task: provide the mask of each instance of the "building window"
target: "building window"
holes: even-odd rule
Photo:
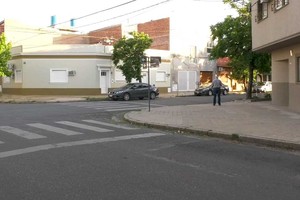
[[[258,21],[260,21],[268,17],[268,3],[258,3]]]
[[[50,69],[50,83],[67,83],[68,81],[68,70],[66,69]]]
[[[126,80],[124,75],[123,74],[121,70],[116,70],[115,73],[115,80],[118,81],[124,82]]]
[[[282,8],[288,4],[289,2],[289,0],[275,0],[275,4],[274,7],[275,5],[275,10],[278,10]]]
[[[16,69],[14,73],[15,75],[15,83],[22,83],[22,70],[20,69]]]
[[[161,82],[167,81],[166,80],[166,72],[164,71],[157,71],[156,76],[156,81]]]

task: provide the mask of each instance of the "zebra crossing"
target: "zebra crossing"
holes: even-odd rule
[[[108,112],[127,111],[132,110],[136,110],[147,109],[149,106],[148,102],[131,102],[111,101],[101,101],[99,102],[75,102],[59,103],[62,105],[74,107],[85,108],[89,109],[102,110]],[[160,107],[164,105],[162,105],[151,103],[151,106],[154,107]]]
[[[59,134],[65,136],[72,136],[86,134],[80,131],[84,131],[100,133],[106,133],[115,131],[115,129],[132,130],[137,130],[138,128],[114,124],[96,120],[92,119],[86,119],[78,122],[68,121],[55,121],[53,125],[46,124],[42,123],[30,123],[26,124],[21,128],[10,126],[0,126],[0,145],[6,142],[2,140],[5,138],[5,135],[9,135],[29,140],[33,140],[44,139],[49,138],[45,135],[52,133]],[[43,130],[43,135],[39,134],[40,130]],[[70,128],[76,128],[76,131],[68,129]],[[60,127],[55,125],[55,124],[60,125]]]
[[[0,126],[0,130],[4,132],[10,133],[15,135],[21,137],[28,139],[36,139],[45,138],[45,136],[37,134],[27,131],[17,128],[16,128],[9,126]]]

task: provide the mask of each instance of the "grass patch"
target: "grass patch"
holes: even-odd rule
[[[239,141],[240,139],[240,138],[239,134],[232,134],[231,137],[232,141],[233,140]]]

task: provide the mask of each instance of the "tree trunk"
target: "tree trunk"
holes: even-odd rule
[[[254,68],[252,62],[249,66],[249,76],[248,87],[247,92],[246,99],[251,99],[252,97],[252,90],[253,80]]]

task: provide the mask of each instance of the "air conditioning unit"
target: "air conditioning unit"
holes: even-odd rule
[[[270,1],[268,0],[260,0],[260,3],[268,3]]]
[[[70,71],[68,71],[68,76],[75,76],[76,75],[76,71],[74,70]]]

